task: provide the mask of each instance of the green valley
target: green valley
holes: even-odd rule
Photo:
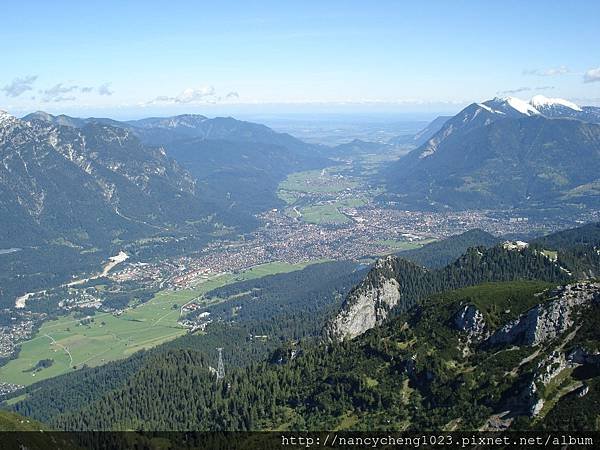
[[[45,322],[33,338],[22,343],[17,358],[0,367],[0,382],[24,385],[28,385],[87,366],[92,367],[130,356],[137,351],[154,347],[188,333],[187,329],[178,323],[181,306],[217,288],[239,282],[260,278],[264,276],[301,270],[311,263],[290,264],[281,262],[274,262],[256,266],[237,274],[223,274],[199,281],[194,288],[176,291],[170,290],[163,290],[145,303],[132,303],[120,313],[96,312],[93,316],[76,313]],[[49,360],[46,367],[37,367],[39,362]],[[215,299],[206,299],[205,304],[215,304]],[[220,302],[228,299],[219,299]]]

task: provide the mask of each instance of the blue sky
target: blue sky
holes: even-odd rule
[[[142,2],[105,0],[101,2],[36,1],[3,3],[0,9],[0,38],[3,43],[0,77],[0,108],[18,114],[38,109],[72,114],[129,117],[185,112],[200,112],[208,115],[251,112],[451,112],[472,101],[480,101],[498,95],[515,95],[526,99],[537,93],[573,100],[581,104],[600,104],[600,69],[599,35],[600,25],[600,1],[438,1],[424,2],[378,1],[186,1]]]

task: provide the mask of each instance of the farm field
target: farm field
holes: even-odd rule
[[[347,208],[355,208],[366,204],[366,201],[361,198],[346,198],[334,202],[321,205],[314,205],[300,208],[301,217],[305,222],[319,224],[339,224],[351,221],[349,217],[342,213],[342,209]]]
[[[127,357],[139,350],[151,348],[187,333],[187,329],[177,324],[181,305],[214,289],[234,282],[258,278],[273,274],[300,270],[313,262],[290,264],[279,262],[274,262],[257,266],[237,274],[223,274],[201,281],[192,289],[177,291],[166,290],[158,293],[150,300],[144,304],[131,305],[119,315],[100,312],[91,317],[77,318],[72,314],[44,323],[33,338],[22,343],[19,356],[0,368],[0,382],[29,385],[38,381],[63,374],[84,366],[97,366],[115,360]],[[42,361],[46,361],[43,367],[38,367]]]
[[[435,239],[425,239],[417,241],[401,240],[387,239],[379,241],[380,244],[387,246],[397,251],[403,251],[416,249],[435,241]]]
[[[341,213],[337,205],[333,204],[328,204],[326,205],[318,205],[306,207],[301,209],[302,218],[305,222],[317,224],[339,224],[349,222],[350,219]]]
[[[337,167],[327,169],[290,174],[287,179],[280,183],[278,196],[288,204],[286,214],[294,218],[300,219],[308,223],[328,225],[329,224],[342,224],[352,221],[342,212],[342,208],[358,207],[368,203],[363,194],[356,197],[348,197],[346,190],[357,187],[359,182],[344,176],[339,172],[343,169]]]
[[[310,193],[336,193],[351,188],[356,187],[358,183],[347,178],[335,172],[341,169],[338,167],[332,167],[327,169],[298,172],[291,174],[279,185],[279,189],[283,190]]]

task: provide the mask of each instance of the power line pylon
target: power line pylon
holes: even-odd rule
[[[225,374],[223,361],[222,356],[222,352],[223,348],[217,348],[217,350],[219,354],[216,379],[218,381],[224,378]]]

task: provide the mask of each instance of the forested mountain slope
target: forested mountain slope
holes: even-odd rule
[[[43,419],[58,428],[95,429],[147,428],[152,429],[259,429],[275,427],[327,428],[343,422],[347,427],[368,426],[395,428],[407,426],[408,421],[416,426],[438,426],[441,420],[451,420],[457,410],[465,415],[461,427],[469,429],[492,415],[498,403],[485,404],[470,397],[471,391],[459,391],[462,400],[451,396],[442,406],[434,403],[444,388],[454,393],[453,383],[461,383],[458,372],[448,368],[475,365],[469,372],[485,369],[476,365],[487,357],[486,345],[468,344],[469,351],[456,349],[462,333],[452,322],[455,312],[473,301],[484,316],[490,335],[546,299],[570,296],[572,292],[587,291],[586,286],[553,292],[551,288],[572,278],[547,257],[530,249],[512,250],[500,247],[474,249],[446,268],[432,271],[439,275],[428,280],[440,291],[467,284],[477,284],[496,273],[495,279],[510,280],[530,278],[541,281],[512,281],[480,285],[453,293],[427,297],[428,286],[417,277],[407,291],[418,304],[354,340],[324,344],[291,342],[276,352],[268,362],[252,362],[239,369],[228,366],[225,384],[213,382],[214,354],[193,348],[208,337],[209,346],[219,346],[218,334],[208,333],[206,337],[188,337],[146,354],[141,353],[125,361],[40,383],[28,393],[30,398],[13,405],[17,411]],[[411,360],[415,344],[422,348],[423,363],[439,372],[441,385],[432,384],[421,367],[417,366],[420,375],[412,380],[405,359]],[[236,342],[236,328],[224,327],[223,342]],[[238,289],[223,288],[215,294],[221,296],[243,292],[248,288],[241,285]],[[415,411],[438,406],[442,409],[429,416],[416,415]],[[469,309],[461,317],[480,317]],[[247,340],[245,352],[251,351],[255,344]],[[405,261],[395,268],[416,267]],[[104,379],[101,390],[91,388]],[[295,321],[310,320],[310,316],[300,316]],[[410,271],[403,273],[407,280],[411,279]]]
[[[277,143],[227,140],[221,139],[190,138],[177,140],[165,146],[168,155],[184,166],[197,181],[199,190],[208,198],[221,199],[224,208],[243,214],[246,221],[254,221],[252,215],[274,207],[284,207],[285,203],[277,197],[278,184],[290,173],[322,168],[333,163],[317,154],[306,155]]]
[[[196,185],[196,195],[212,208],[206,208],[205,215],[217,214],[219,220],[247,231],[257,224],[253,214],[284,205],[276,195],[278,183],[290,173],[326,167],[333,162],[326,158],[334,153],[326,148],[306,143],[288,134],[277,132],[263,125],[224,117],[209,118],[201,115],[189,114],[160,118],[149,118],[124,122],[101,118],[78,118],[62,115],[56,116],[40,111],[24,116],[23,122],[31,124],[60,126],[81,129],[91,126],[108,126],[124,130],[129,135],[134,136],[147,146],[160,148],[189,172]]]
[[[556,417],[566,414],[575,397],[585,402],[597,395],[598,383],[598,339],[593,332],[600,307],[600,286],[591,282],[556,288],[545,282],[524,281],[485,284],[436,295],[422,302],[420,306],[353,340],[306,348],[279,363],[258,363],[243,369],[229,371],[224,381],[215,383],[208,361],[198,352],[179,350],[145,359],[144,364],[129,377],[123,387],[110,391],[94,402],[54,417],[52,423],[61,429],[179,429],[183,430],[308,429],[419,430],[524,428],[551,426]],[[562,424],[562,428],[595,430],[598,410],[590,409]],[[550,313],[560,308],[569,320],[554,322]]]
[[[429,270],[396,256],[391,256],[377,262],[362,282],[349,293],[342,306],[341,310],[329,323],[325,330],[328,339],[339,340],[351,339],[382,323],[392,314],[408,310],[419,300],[432,294],[449,290],[492,281],[503,281],[539,279],[551,282],[566,282],[572,279],[568,271],[539,251],[526,248],[514,249],[507,245],[499,245],[487,249],[483,247],[470,248],[466,253],[451,264],[439,269]]]
[[[499,243],[501,239],[491,234],[479,229],[474,229],[465,232],[459,235],[451,236],[445,239],[427,244],[420,248],[398,252],[397,256],[428,268],[440,268],[449,264],[454,261],[466,252],[470,247],[490,247]]]
[[[197,195],[194,179],[160,149],[143,146],[136,136],[124,129],[94,124],[76,128],[37,121],[22,121],[4,113],[0,125],[0,178],[2,234],[0,246],[13,246],[37,244],[60,238],[77,245],[104,246],[116,238],[125,240],[180,225],[188,219],[202,219],[215,212],[214,207]]]

